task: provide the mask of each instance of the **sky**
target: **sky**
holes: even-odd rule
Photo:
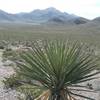
[[[5,11],[9,13],[14,13],[25,12],[29,12],[34,10],[35,9],[43,9],[51,7],[55,7],[57,9],[61,11],[66,12],[70,14],[75,14],[79,16],[86,17],[84,18],[92,19],[96,17],[100,16],[100,0],[0,0],[0,9]]]

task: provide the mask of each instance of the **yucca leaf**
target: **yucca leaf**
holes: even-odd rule
[[[72,98],[75,98],[71,95],[75,95],[80,97],[85,98],[92,100],[95,100],[88,97],[73,93],[74,92],[71,92],[75,86],[80,88],[82,86],[77,84],[98,78],[95,75],[99,74],[100,72],[95,69],[99,66],[98,61],[99,59],[90,52],[87,50],[90,49],[84,46],[86,45],[75,42],[69,42],[61,41],[55,40],[57,41],[48,41],[34,42],[34,43],[31,49],[27,51],[20,55],[22,62],[19,62],[17,63],[18,69],[17,69],[20,74],[32,80],[38,81],[38,82],[42,84],[42,86],[46,87],[51,93],[50,95],[45,94],[45,99],[54,100],[67,100],[65,99],[72,100]],[[89,93],[89,90],[78,89],[78,90],[83,91],[88,91]],[[68,88],[72,86],[72,90]],[[92,72],[95,70],[96,70],[96,72]],[[65,87],[66,89],[66,91],[64,91]],[[83,86],[83,87],[87,88],[84,86]],[[59,98],[59,99],[56,98],[60,97]],[[62,93],[63,90],[63,94]]]

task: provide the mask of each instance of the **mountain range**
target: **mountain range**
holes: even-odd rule
[[[21,22],[27,23],[42,24],[63,24],[74,25],[83,24],[89,22],[90,22],[91,20],[78,16],[73,14],[69,14],[65,12],[62,12],[56,9],[51,7],[52,8],[43,9],[45,10],[40,10],[38,9],[28,13],[23,13],[11,14],[4,11],[0,10],[0,22],[18,22],[16,23]],[[100,22],[100,18],[98,18],[100,17],[96,18],[93,20],[92,21],[98,21]]]

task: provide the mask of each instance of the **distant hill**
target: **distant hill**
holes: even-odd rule
[[[100,17],[98,17],[94,19],[91,21],[100,22]]]
[[[8,13],[1,10],[0,11],[0,21],[3,21],[1,22],[6,21],[14,21],[16,18],[15,19],[14,15]]]
[[[54,17],[50,19],[45,23],[52,24],[65,24],[64,20],[58,17]]]
[[[85,18],[80,17],[74,20],[75,25],[76,24],[84,24],[90,21],[91,20],[89,20]]]
[[[40,10],[38,9],[28,13],[22,13],[14,14],[10,14],[1,10],[0,11],[0,22],[7,22],[5,21],[10,22],[17,22],[32,23],[37,23],[41,24],[39,23],[52,24],[69,24],[67,25],[78,24],[76,25],[81,24],[83,24],[88,22],[89,20],[86,19],[75,15],[66,13],[67,12],[62,12],[56,9],[51,7],[52,8],[43,9],[45,10]]]
[[[78,17],[74,18],[76,17],[69,19],[66,18],[64,19],[60,17],[55,17],[50,19],[44,24],[62,24],[66,25],[64,24],[69,25],[77,25],[84,24],[90,21],[90,20],[80,17]]]

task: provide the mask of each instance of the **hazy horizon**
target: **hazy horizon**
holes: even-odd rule
[[[16,13],[25,12],[30,12],[36,9],[45,9],[51,7],[53,7],[63,12],[66,12],[70,14],[74,14],[88,19],[93,19],[99,16],[100,16],[100,14],[98,13],[100,10],[100,0],[83,0],[85,1],[81,0],[74,0],[76,1],[70,0],[71,1],[67,0],[42,0],[43,1],[37,0],[8,0],[10,1],[5,0],[1,1],[3,0],[0,0],[0,9],[6,12],[14,14]]]

